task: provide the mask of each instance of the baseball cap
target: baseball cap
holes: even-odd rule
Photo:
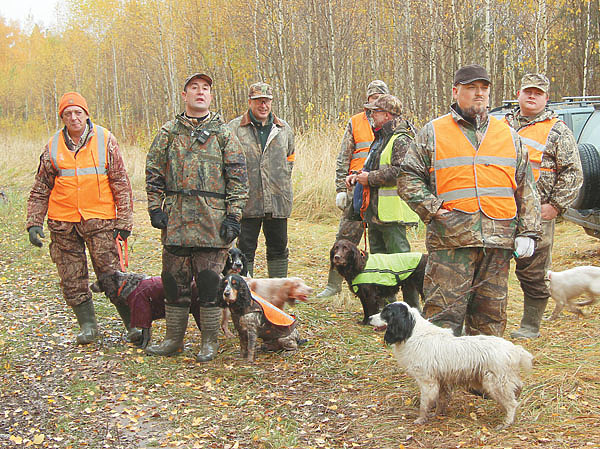
[[[194,79],[199,78],[204,80],[205,81],[212,87],[213,81],[211,77],[206,74],[197,72],[193,74],[186,79],[184,83],[184,87],[183,90],[185,91],[187,87],[188,84]]]
[[[540,73],[528,73],[522,77],[520,91],[528,88],[533,87],[537,88],[546,93],[548,93],[550,85],[548,78],[544,75]]]
[[[482,80],[491,83],[489,75],[484,67],[474,64],[472,65],[467,65],[460,68],[456,71],[453,84],[455,86],[459,84],[467,84],[477,80]]]
[[[273,91],[272,87],[268,84],[263,82],[258,82],[251,85],[249,89],[249,99],[253,99],[264,98],[273,99]]]
[[[388,112],[394,115],[401,115],[402,108],[402,104],[400,100],[396,97],[390,94],[384,94],[377,99],[374,103],[366,103],[364,106],[365,109],[369,109],[375,111],[381,111]]]

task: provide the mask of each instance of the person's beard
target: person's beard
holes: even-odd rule
[[[485,118],[487,114],[487,106],[480,106],[474,105],[467,108],[462,109],[463,114],[467,117],[469,118],[473,118],[478,117],[481,119]]]

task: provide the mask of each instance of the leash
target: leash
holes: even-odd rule
[[[125,272],[128,265],[128,247],[127,240],[125,240],[118,234],[116,238],[115,237],[115,242],[117,249],[119,257],[119,261],[121,269],[121,271]]]
[[[367,232],[367,224],[364,220],[362,224],[363,225],[363,229],[364,245],[364,249],[363,254],[367,252],[368,252],[368,247]]]

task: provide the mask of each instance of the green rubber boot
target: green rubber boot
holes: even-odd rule
[[[151,355],[170,356],[182,352],[184,345],[184,338],[187,328],[190,306],[177,306],[165,304],[166,328],[166,336],[162,343],[156,345],[152,345],[146,348],[146,353]]]
[[[518,330],[514,331],[510,334],[512,338],[520,338],[527,339],[536,338],[540,336],[539,330],[542,317],[548,301],[548,298],[542,300],[529,298],[525,295],[524,300],[524,313]]]
[[[220,322],[222,314],[222,309],[218,307],[200,307],[201,337],[201,349],[195,360],[199,362],[206,362],[212,360],[216,357],[219,346],[218,338],[220,327]]]
[[[84,302],[78,305],[72,307],[77,319],[81,332],[76,337],[76,341],[78,345],[86,345],[91,343],[97,339],[98,335],[97,322],[95,316],[95,312],[93,302],[90,298]]]
[[[126,341],[130,343],[137,343],[141,341],[142,337],[142,331],[139,329],[130,327],[131,318],[131,314],[129,306],[125,304],[114,304],[117,311],[122,320],[127,331]]]
[[[287,277],[288,271],[288,258],[284,258],[286,259],[281,259],[267,260],[268,272],[268,278],[283,278]]]
[[[343,279],[341,275],[334,269],[330,269],[328,277],[328,281],[327,285],[323,291],[316,295],[316,298],[325,298],[330,297],[336,295],[341,292],[341,287]]]

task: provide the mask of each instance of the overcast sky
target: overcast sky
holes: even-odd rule
[[[19,21],[22,27],[24,27],[29,16],[31,14],[33,18],[33,22],[43,26],[44,28],[56,24],[56,14],[55,10],[58,0],[0,0],[0,16],[6,19]]]

